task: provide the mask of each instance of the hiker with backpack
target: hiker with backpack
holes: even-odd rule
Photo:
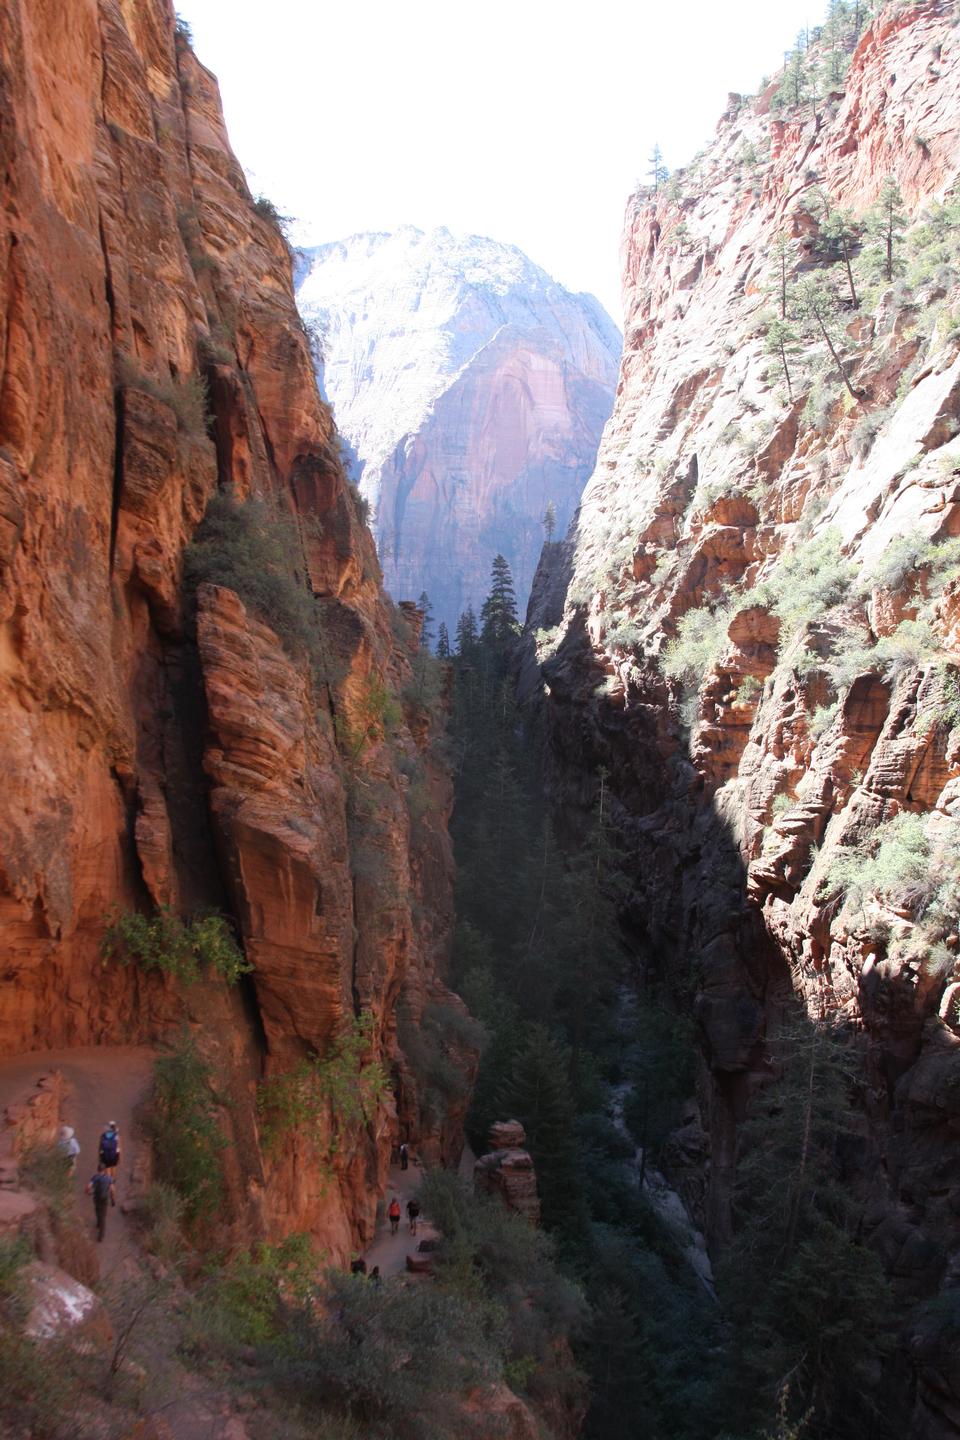
[[[119,1130],[116,1122],[110,1121],[100,1138],[98,1157],[100,1165],[109,1172],[112,1178],[121,1159]]]
[[[102,1162],[96,1174],[92,1176],[86,1188],[86,1193],[93,1196],[96,1229],[99,1243],[104,1240],[107,1211],[107,1207],[115,1205],[114,1179]]]
[[[390,1223],[391,1231],[391,1235],[397,1235],[401,1216],[401,1209],[399,1199],[394,1195],[388,1210],[388,1216]]]
[[[406,1205],[410,1234],[415,1235],[417,1231],[417,1224],[420,1213],[420,1207],[419,1202],[415,1199],[410,1199]]]

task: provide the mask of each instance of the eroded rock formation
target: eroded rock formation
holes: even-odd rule
[[[259,1081],[323,1051],[350,1016],[369,1015],[369,1058],[398,1066],[397,1001],[418,1021],[424,1003],[452,1003],[442,979],[451,924],[448,780],[433,751],[437,721],[416,698],[370,706],[409,687],[417,630],[384,597],[375,550],[342,474],[330,412],[320,400],[293,296],[290,254],[270,215],[255,206],[226,137],[216,82],[192,54],[167,0],[17,0],[0,14],[0,150],[5,226],[0,265],[0,711],[5,763],[0,813],[0,1054],[88,1043],[157,1041],[188,1020],[217,1074],[231,1137],[229,1214],[239,1233],[309,1229],[334,1258],[367,1239],[396,1128],[392,1090],[342,1137],[330,1168],[291,1142],[271,1158],[262,1154],[255,1101]],[[289,518],[298,534],[298,565],[318,612],[328,671],[321,676],[230,588],[201,584],[194,606],[183,591],[183,553],[217,491]],[[168,905],[186,913],[210,905],[232,917],[254,970],[240,993],[211,980],[188,991],[158,973],[102,962],[106,913]],[[450,1114],[422,1143],[447,1158],[459,1147],[459,1117]],[[415,1076],[406,1068],[401,1103],[419,1123]],[[411,787],[430,795],[413,816]]]
[[[438,619],[446,622],[452,634],[459,613],[470,604],[478,611],[489,587],[490,561],[500,551],[512,566],[521,608],[525,604],[541,543],[545,508],[552,500],[561,535],[579,501],[612,400],[621,338],[594,297],[569,293],[514,248],[479,237],[459,237],[442,228],[427,234],[408,226],[392,235],[358,235],[304,252],[297,293],[301,311],[320,327],[323,383],[340,427],[359,460],[361,490],[370,503],[386,584],[394,595],[429,594]]]
[[[956,239],[956,214],[939,210],[960,175],[960,50],[949,6],[887,6],[860,39],[842,90],[800,107],[770,108],[775,85],[750,102],[733,95],[714,142],[668,188],[637,193],[628,206],[624,244],[625,346],[617,398],[569,545],[547,547],[532,595],[522,682],[529,698],[544,681],[556,801],[574,834],[592,799],[596,766],[608,766],[634,889],[623,918],[643,964],[661,975],[692,976],[705,1067],[702,1106],[710,1149],[709,1184],[700,1216],[715,1254],[727,1241],[738,1122],[748,1096],[776,1064],[776,1033],[789,998],[799,996],[813,1024],[838,1019],[863,1034],[865,1134],[859,1178],[866,1238],[882,1255],[904,1310],[955,1283],[960,1247],[960,1029],[956,1020],[957,920],[919,923],[924,901],[892,881],[845,894],[836,877],[871,856],[897,816],[918,816],[929,884],[955,879],[960,759],[956,728],[957,584],[947,563],[960,523],[960,336],[953,318],[960,296],[956,266],[927,247],[938,222]],[[829,254],[827,207],[852,211],[857,256],[883,241],[862,225],[891,174],[901,190],[904,222],[892,284],[881,251],[854,307],[843,268],[831,270],[837,299],[830,321],[835,357],[794,307],[788,380],[770,328],[779,300],[778,239],[791,297],[841,253]],[[960,1434],[960,1367],[952,1331],[914,1339],[917,1436]]]
[[[532,1158],[525,1148],[526,1136],[523,1126],[518,1121],[504,1121],[492,1125],[489,1137],[490,1150],[476,1161],[474,1169],[474,1186],[479,1193],[495,1196],[504,1204],[534,1225],[539,1224],[540,1210],[536,1172]]]

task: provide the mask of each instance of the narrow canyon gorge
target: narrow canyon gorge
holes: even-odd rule
[[[834,3],[755,96],[731,95],[714,137],[693,163],[634,191],[623,234],[624,342],[593,298],[570,294],[510,246],[410,228],[292,252],[272,203],[252,193],[227,136],[218,87],[168,0],[11,0],[0,8],[0,152],[4,207],[0,327],[0,1433],[17,1440],[105,1435],[121,1440],[495,1440],[950,1440],[960,1432],[960,10],[947,0]],[[450,641],[434,652],[425,589]]]

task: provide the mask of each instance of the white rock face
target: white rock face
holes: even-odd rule
[[[397,598],[414,598],[426,588],[439,618],[452,625],[465,604],[479,605],[488,587],[490,560],[500,550],[512,565],[521,607],[525,601],[543,537],[541,519],[548,500],[554,502],[561,534],[576,507],[613,400],[621,341],[619,332],[594,297],[567,292],[515,248],[479,237],[459,237],[442,228],[427,234],[407,226],[394,234],[365,234],[305,251],[299,265],[297,295],[302,314],[325,329],[325,363],[320,377],[342,433],[357,455],[361,489],[369,501],[387,583]]]

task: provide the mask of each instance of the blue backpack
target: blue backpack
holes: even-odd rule
[[[108,1130],[101,1136],[99,1152],[99,1158],[104,1165],[115,1165],[119,1157],[119,1141],[117,1132],[113,1130]]]

